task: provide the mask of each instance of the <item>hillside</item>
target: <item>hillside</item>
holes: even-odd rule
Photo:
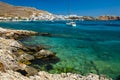
[[[15,6],[2,2],[0,2],[0,16],[4,17],[2,16],[7,17],[16,17],[14,16],[21,17],[30,17],[34,12],[37,16],[39,13],[48,14],[50,14],[48,12],[41,10],[36,9],[31,7],[25,7],[19,6]]]

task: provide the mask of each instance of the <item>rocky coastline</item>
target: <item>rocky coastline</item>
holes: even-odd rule
[[[51,59],[58,61],[59,61],[59,58],[53,52],[46,50],[46,48],[42,46],[31,47],[23,45],[23,44],[18,41],[19,39],[31,36],[39,35],[39,33],[33,31],[21,30],[15,30],[0,28],[0,80],[112,80],[111,78],[107,78],[107,77],[103,75],[99,75],[93,74],[91,73],[86,76],[83,76],[79,74],[66,73],[56,74],[51,74],[47,72],[43,71],[38,71],[37,69],[30,66],[28,65],[31,64],[31,60],[38,59],[42,61],[42,60]]]

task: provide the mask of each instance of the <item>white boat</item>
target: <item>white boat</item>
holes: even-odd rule
[[[66,24],[66,25],[74,27],[76,27],[76,23],[74,22],[69,22],[67,23]]]
[[[68,19],[68,20],[72,20],[66,23],[67,27],[68,26],[76,27],[76,22],[74,21],[71,19],[69,19],[69,16]],[[69,5],[68,9],[68,13],[70,16],[70,0],[68,2],[68,7]]]

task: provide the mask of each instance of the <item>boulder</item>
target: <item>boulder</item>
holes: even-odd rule
[[[25,54],[21,54],[19,57],[19,60],[34,60],[34,56],[33,56],[29,54],[23,53]]]
[[[23,63],[28,65],[31,64],[30,60],[34,60],[34,56],[33,56],[29,54],[23,53],[25,54],[21,54],[17,59],[20,63]]]
[[[6,50],[2,49],[1,51],[0,49],[0,61],[4,66],[5,70],[16,70],[20,68],[15,56],[16,55],[13,55],[11,51]]]
[[[55,57],[55,54],[53,52],[46,50],[43,49],[41,50],[35,54],[35,57],[38,58],[42,58],[51,57]]]
[[[25,69],[26,72],[28,73],[27,76],[33,76],[37,74],[38,72],[35,68],[28,66],[26,66]]]
[[[21,43],[15,40],[11,39],[5,39],[0,37],[0,48],[3,49],[9,50],[12,51],[18,51],[16,50],[23,47]]]

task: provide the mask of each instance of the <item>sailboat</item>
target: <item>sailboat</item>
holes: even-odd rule
[[[74,27],[76,27],[76,23],[73,21],[69,22],[67,22],[66,25]]]
[[[74,21],[70,21],[66,23],[66,25],[74,27],[76,27],[76,22]],[[68,13],[70,13],[70,1],[69,4],[69,9]]]

